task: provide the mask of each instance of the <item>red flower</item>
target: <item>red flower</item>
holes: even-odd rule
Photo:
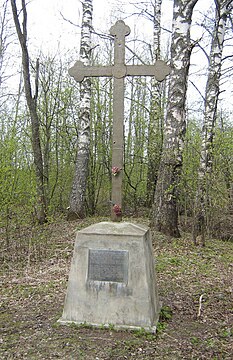
[[[121,169],[119,167],[115,166],[113,166],[112,169],[112,175],[115,176],[119,173]]]
[[[120,216],[122,213],[120,205],[116,204],[113,206],[113,212],[118,216]]]

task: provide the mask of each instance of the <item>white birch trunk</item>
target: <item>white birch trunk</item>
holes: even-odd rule
[[[164,134],[163,151],[158,176],[152,213],[152,225],[159,231],[171,236],[178,237],[180,236],[178,225],[177,194],[177,189],[182,162],[182,154],[184,137],[186,130],[185,108],[187,87],[190,58],[192,48],[190,40],[190,31],[193,9],[198,0],[174,0],[173,17],[172,41],[171,46],[171,63],[172,71],[170,77],[167,112],[164,128]]]
[[[158,60],[160,55],[160,51],[161,33],[161,12],[162,0],[155,0],[154,5],[154,15],[153,34],[153,49],[154,61]]]
[[[227,8],[231,1],[226,1],[216,2],[215,23],[211,47],[209,62],[208,76],[205,93],[205,100],[204,119],[202,133],[202,143],[200,161],[198,176],[198,187],[196,195],[196,199],[194,213],[193,236],[194,245],[197,243],[197,235],[201,233],[201,243],[203,247],[205,244],[205,237],[207,222],[207,217],[208,197],[207,192],[212,171],[213,155],[213,144],[215,123],[216,123],[218,99],[219,98],[222,57],[224,38],[227,16]]]
[[[147,206],[151,206],[153,200],[158,170],[161,153],[162,131],[163,115],[162,111],[161,96],[161,84],[154,79],[156,78],[152,78],[151,87],[151,102],[150,117],[148,133],[148,162],[147,185]],[[156,62],[160,57],[161,27],[161,12],[162,0],[155,0],[154,3],[153,35],[153,62]]]
[[[90,140],[90,110],[91,88],[91,82],[89,78],[85,78],[80,85],[80,100],[79,123],[79,129],[77,151],[77,155],[75,167],[75,171],[71,193],[70,198],[70,204],[68,214],[68,219],[71,220],[85,217],[85,197],[87,184]],[[82,2],[83,10],[81,34],[80,59],[85,65],[90,65],[91,40],[92,20],[93,7],[92,4],[92,0],[86,0]]]

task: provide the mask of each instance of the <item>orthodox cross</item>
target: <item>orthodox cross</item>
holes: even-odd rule
[[[122,180],[124,137],[124,78],[127,76],[154,76],[158,81],[162,81],[170,72],[170,67],[163,61],[159,60],[153,65],[125,65],[125,37],[130,34],[130,28],[122,20],[118,20],[110,29],[110,33],[114,38],[114,64],[109,66],[85,66],[81,61],[77,61],[73,67],[69,69],[69,73],[77,82],[81,82],[86,77],[114,77],[113,96],[113,124],[112,147],[112,197],[111,205],[112,203],[111,217],[113,221],[121,221],[122,215],[121,209],[122,205]]]

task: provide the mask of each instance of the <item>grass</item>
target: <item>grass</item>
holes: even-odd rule
[[[108,328],[95,328],[88,326],[62,326],[56,322],[62,313],[76,230],[105,219],[89,219],[70,223],[63,221],[32,229],[26,228],[19,232],[13,231],[9,250],[2,253],[2,265],[1,272],[2,290],[0,320],[1,326],[1,340],[0,359],[76,359],[100,360],[109,359],[172,359],[232,359],[232,315],[231,311],[232,301],[232,243],[218,240],[209,240],[204,248],[194,247],[188,234],[183,234],[181,239],[169,239],[158,233],[153,233],[153,242],[156,265],[159,296],[163,304],[156,334],[149,334],[143,329],[136,331],[116,331],[113,324]],[[197,315],[201,304],[200,316]],[[33,241],[29,241],[33,236]]]

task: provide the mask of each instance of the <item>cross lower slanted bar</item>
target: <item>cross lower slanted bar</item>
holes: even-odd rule
[[[159,60],[153,65],[125,65],[125,37],[130,34],[130,28],[122,20],[118,20],[110,29],[110,33],[114,38],[114,64],[111,66],[85,66],[81,61],[77,61],[73,67],[69,70],[69,74],[78,82],[80,82],[86,77],[114,77],[113,98],[113,120],[112,151],[112,182],[111,217],[113,221],[121,221],[122,217],[122,190],[123,168],[124,128],[124,80],[125,76],[154,76],[158,81],[162,81],[170,72],[170,67],[163,61]]]

